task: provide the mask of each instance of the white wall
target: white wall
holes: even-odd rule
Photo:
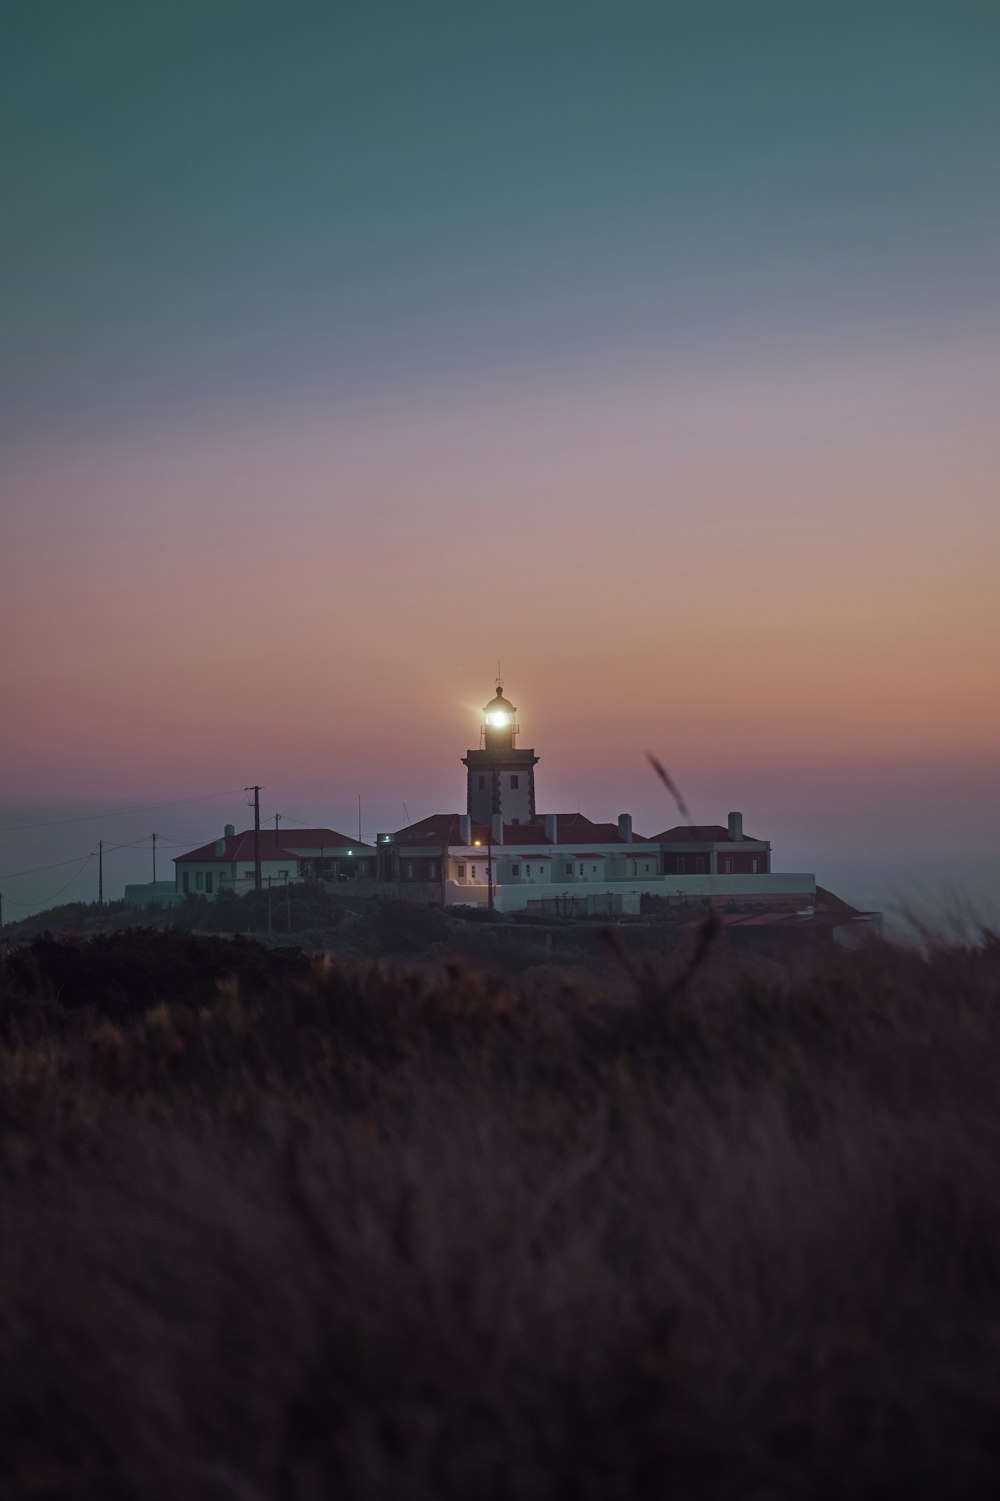
[[[494,906],[497,911],[510,912],[524,910],[529,901],[605,893],[622,897],[648,895],[696,900],[700,898],[761,900],[769,897],[796,896],[804,907],[814,901],[816,886],[815,876],[809,873],[778,873],[732,876],[670,876],[620,880],[565,881],[547,880],[542,884],[524,881],[494,884]],[[445,903],[488,904],[488,891],[484,861],[476,882],[445,881]]]
[[[225,861],[185,862],[176,866],[176,888],[179,893],[183,888],[182,875],[186,873],[189,878],[189,895],[217,896],[221,886],[241,892],[252,889],[254,885],[254,865],[252,860],[236,862],[237,879],[233,881],[230,875],[233,862]],[[286,878],[290,881],[298,880],[300,863],[294,859],[261,860],[263,882],[266,887],[269,876],[274,886],[283,885]],[[209,872],[212,876],[212,891],[207,892],[205,878]],[[199,873],[202,877],[200,887],[197,878]]]

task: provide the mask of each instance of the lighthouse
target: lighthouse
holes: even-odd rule
[[[473,822],[490,823],[497,814],[505,825],[530,824],[535,816],[534,768],[539,758],[532,749],[518,749],[515,742],[520,729],[516,721],[516,707],[502,694],[502,685],[498,680],[496,696],[484,706],[480,749],[468,751],[462,762],[468,768],[467,789],[467,810]]]

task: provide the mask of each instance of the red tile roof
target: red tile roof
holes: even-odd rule
[[[463,844],[459,829],[460,814],[456,813],[431,815],[399,830],[393,836],[394,842],[402,844],[424,844],[437,847]],[[487,843],[489,827],[475,822],[472,826],[472,839]]]
[[[825,888],[817,885],[815,889],[815,905],[817,909],[841,914],[847,916],[859,917],[863,915],[861,911]]]
[[[621,838],[617,823],[594,823],[581,813],[557,814],[557,843],[562,844],[568,843],[589,842],[624,844],[629,843]],[[631,844],[645,844],[650,842],[646,837],[633,832]]]
[[[652,841],[663,843],[718,843],[727,842],[746,843],[766,843],[748,834],[744,834],[743,839],[738,841],[732,841],[728,828],[721,825],[711,825],[707,826],[678,826],[654,836]]]
[[[359,852],[375,854],[373,847],[362,844],[330,829],[311,829],[285,830],[261,829],[259,833],[261,860],[295,860],[323,853],[331,856],[340,850],[350,848]],[[250,829],[236,834],[223,836],[176,858],[175,863],[198,862],[238,862],[254,860],[254,830]],[[216,854],[217,844],[224,844],[224,852]]]
[[[426,844],[440,847],[463,844],[459,829],[459,813],[431,815],[396,832],[393,841],[402,844]],[[557,845],[596,843],[624,845],[616,823],[598,824],[579,813],[557,814]],[[545,845],[552,842],[547,838],[544,819],[539,816],[534,823],[522,824],[505,824],[503,846]],[[472,823],[472,841],[487,845],[491,836],[491,826],[484,823]],[[650,843],[645,837],[633,833],[632,846]]]

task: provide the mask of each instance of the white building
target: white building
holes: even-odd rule
[[[224,889],[242,892],[255,888],[255,855],[259,853],[262,884],[266,886],[309,880],[340,883],[370,880],[374,877],[376,849],[330,829],[249,829],[238,834],[230,823],[221,837],[175,859],[175,888],[177,895],[201,895],[214,898]]]
[[[378,834],[378,891],[416,902],[487,906],[498,911],[530,911],[573,914],[639,912],[642,898],[656,896],[672,901],[696,900],[757,902],[806,910],[815,902],[815,875],[772,872],[770,842],[744,835],[740,813],[730,813],[727,825],[674,827],[650,839],[633,831],[631,815],[621,814],[615,824],[597,824],[580,814],[541,814],[536,811],[534,769],[539,759],[533,750],[517,750],[516,709],[499,691],[485,707],[480,748],[468,751],[462,762],[468,768],[466,812],[434,815],[395,832]]]

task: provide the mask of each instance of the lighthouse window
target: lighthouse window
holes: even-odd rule
[[[752,873],[758,873],[759,863],[757,858],[752,858]]]
[[[478,778],[478,790],[485,790],[486,783],[485,776],[481,775]]]
[[[511,790],[518,790],[519,784],[519,776],[513,773],[510,778],[510,784]]]

